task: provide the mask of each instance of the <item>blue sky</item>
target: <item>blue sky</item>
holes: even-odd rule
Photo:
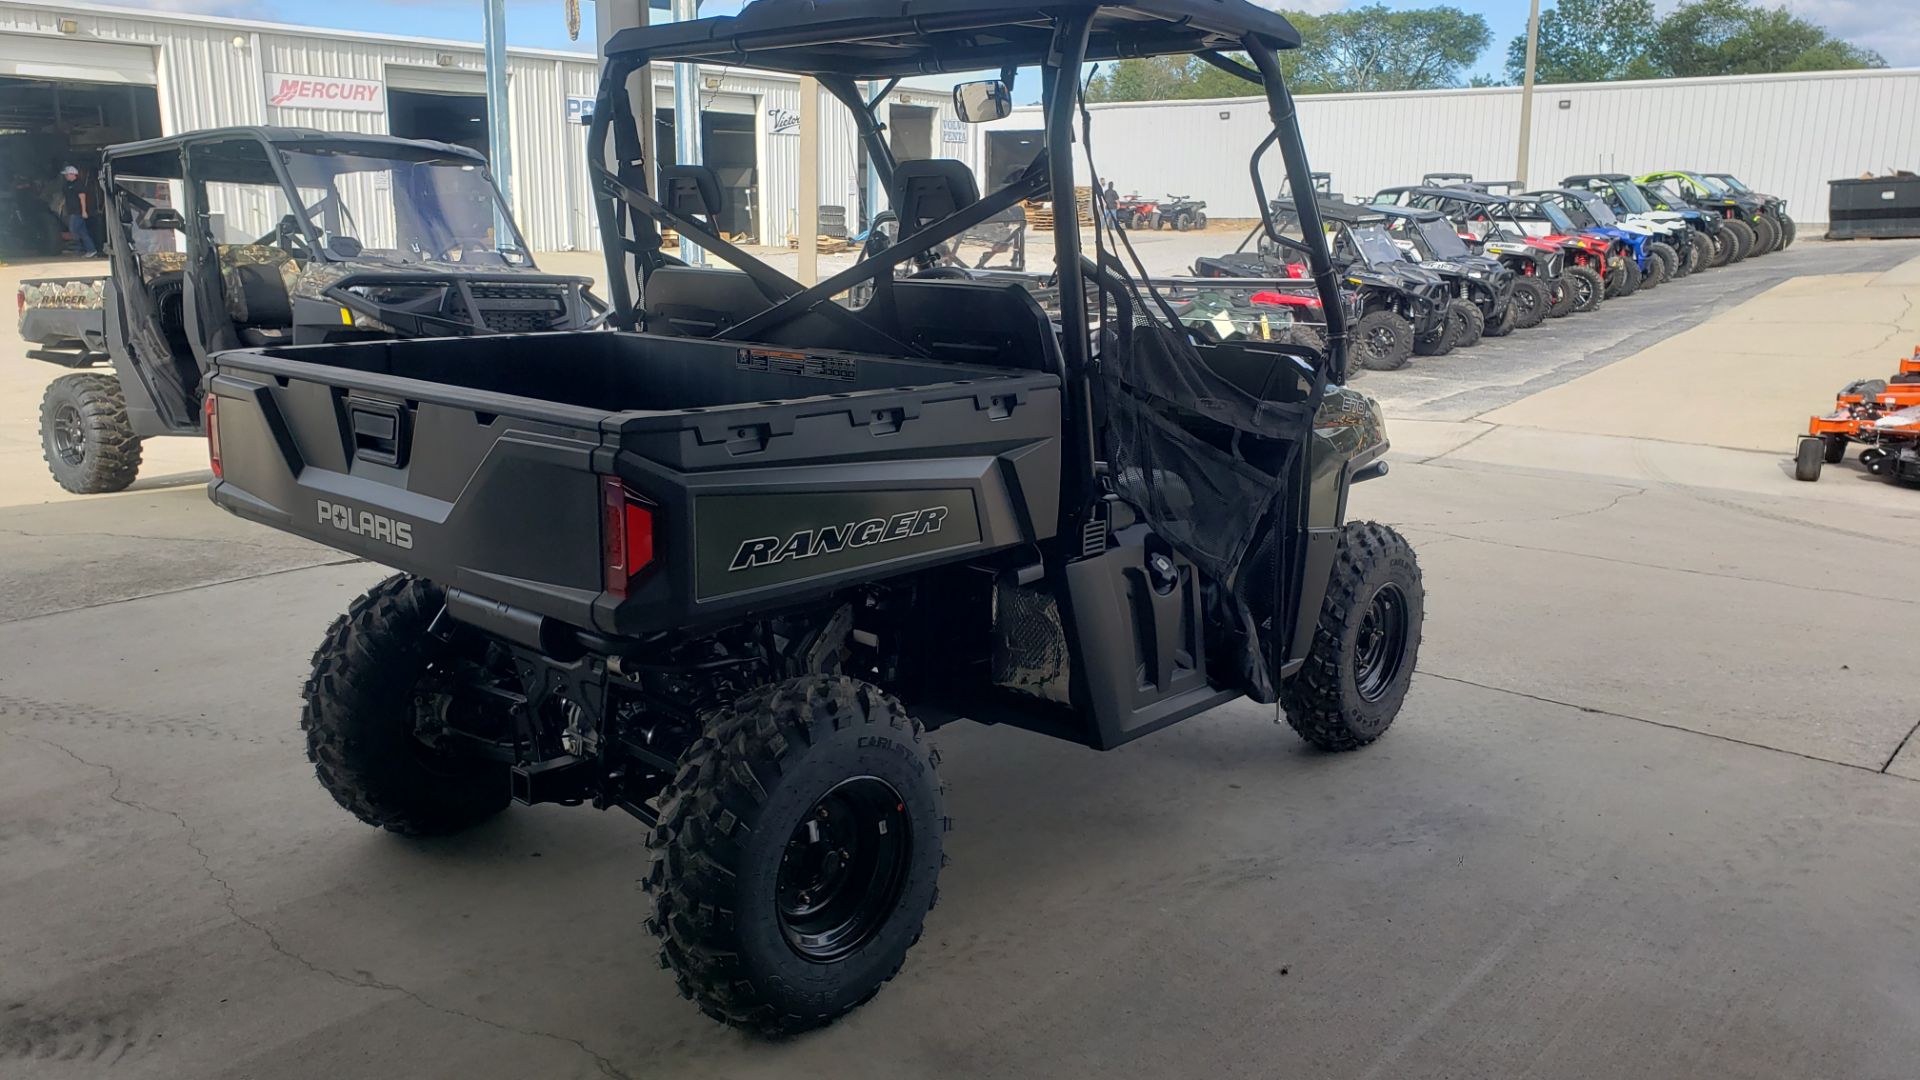
[[[478,42],[483,31],[479,0],[333,0],[321,5],[305,0],[105,0],[122,6],[240,16],[311,25]],[[1920,66],[1920,3],[1915,0],[1762,0],[1769,4],[1781,3],[1848,39],[1878,49],[1893,66]],[[511,44],[588,51],[592,49],[593,0],[581,0],[583,26],[579,42],[569,42],[565,31],[563,0],[508,0],[508,24]],[[1507,41],[1524,31],[1527,0],[1450,0],[1454,6],[1486,16],[1494,39],[1475,67],[1473,73],[1498,73],[1503,69]],[[1268,0],[1273,7],[1325,11],[1349,6],[1349,0]],[[702,8],[705,14],[724,14],[738,9],[738,0],[713,0]],[[1388,7],[1400,9],[1432,6],[1434,0],[1383,0]],[[1655,0],[1663,11],[1679,0]]]

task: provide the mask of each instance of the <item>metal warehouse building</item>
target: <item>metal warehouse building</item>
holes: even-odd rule
[[[1895,167],[1920,170],[1920,70],[1907,69],[1537,86],[1528,177],[1533,186],[1547,186],[1570,174],[1601,171],[1644,172],[1673,168],[1731,172],[1761,190],[1787,198],[1797,219],[1821,223],[1827,216],[1827,181]],[[1297,101],[1308,153],[1315,169],[1331,172],[1334,189],[1355,197],[1397,184],[1417,183],[1427,171],[1467,172],[1482,178],[1509,178],[1515,174],[1520,102],[1518,87],[1299,97]],[[1254,217],[1258,211],[1244,163],[1270,128],[1263,99],[1098,104],[1091,109],[1093,161],[1122,193],[1189,195],[1207,200],[1215,217]],[[990,172],[1037,137],[1039,110],[1025,107],[990,126],[984,155]],[[1264,172],[1271,192],[1281,175],[1277,152]]]
[[[68,161],[87,169],[107,144],[219,126],[271,124],[433,139],[487,150],[483,55],[479,45],[80,4],[0,1],[0,172],[7,183],[48,184]],[[598,81],[592,54],[516,48],[508,50],[513,211],[529,243],[537,250],[595,249],[599,243],[586,170],[584,118]],[[726,189],[725,230],[758,243],[785,244],[796,223],[799,88],[795,77],[734,69],[702,68],[700,78],[704,155]],[[890,134],[901,156],[973,158],[978,137],[955,119],[947,94],[905,88],[888,99]],[[851,119],[841,104],[823,93],[820,190],[823,201],[855,207],[861,180]],[[655,74],[659,112],[658,146],[672,150],[671,69],[663,66]]]

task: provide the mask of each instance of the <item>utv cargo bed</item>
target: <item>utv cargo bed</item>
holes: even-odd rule
[[[217,356],[209,396],[218,465],[210,496],[234,513],[433,579],[467,596],[461,616],[517,625],[519,638],[543,632],[540,617],[620,636],[699,625],[799,600],[844,585],[1052,537],[1058,513],[1060,392],[1055,374],[936,361],[611,333],[557,334],[320,345],[232,351]]]

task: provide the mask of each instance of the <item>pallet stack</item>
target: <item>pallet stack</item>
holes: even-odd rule
[[[847,238],[831,236],[823,234],[816,237],[816,249],[819,254],[826,255],[838,254],[852,249],[853,245]],[[799,245],[798,238],[789,238],[788,247],[797,251]]]
[[[1025,205],[1029,225],[1036,229],[1051,230],[1054,224],[1054,212],[1051,207],[1042,205],[1041,200],[1030,200]],[[1090,187],[1076,187],[1074,190],[1078,224],[1082,227],[1091,227],[1093,223],[1092,206],[1092,192]]]

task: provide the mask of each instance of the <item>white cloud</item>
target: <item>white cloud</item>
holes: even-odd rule
[[[1783,0],[1785,6],[1796,14],[1824,27],[1834,36],[1876,50],[1894,67],[1920,66],[1920,6],[1903,0]]]

